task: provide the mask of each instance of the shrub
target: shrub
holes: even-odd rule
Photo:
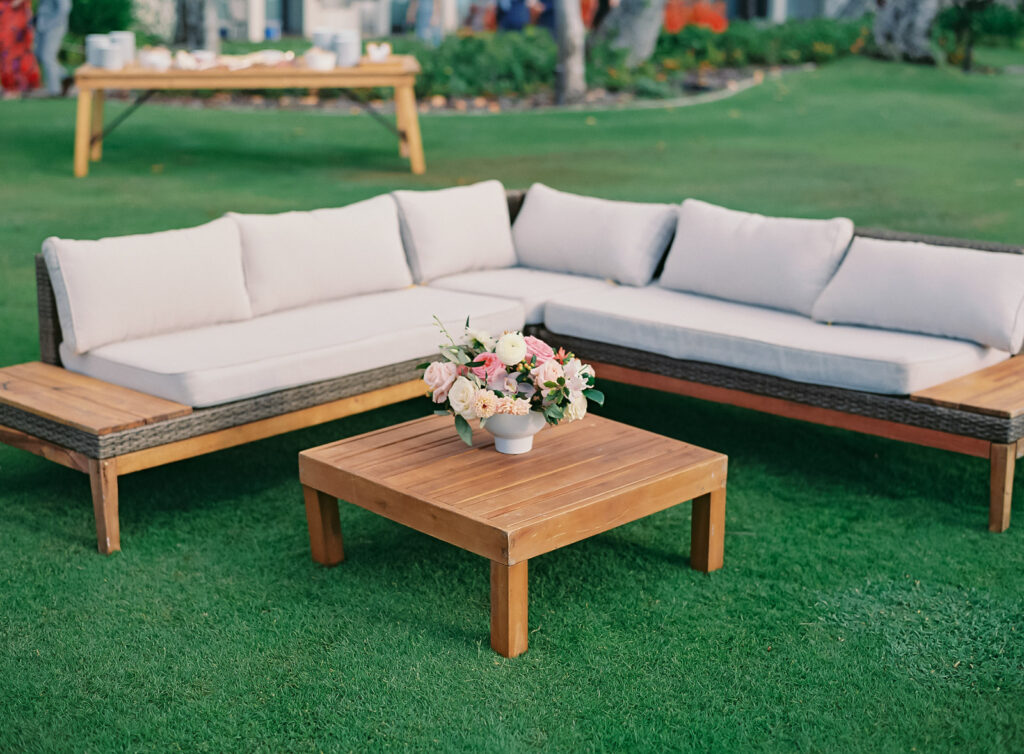
[[[437,48],[431,48],[411,37],[398,38],[392,41],[396,52],[414,54],[420,62],[422,73],[418,78],[416,90],[419,96],[442,95],[460,97],[480,95],[495,96],[514,94],[529,94],[554,86],[557,48],[552,36],[545,30],[531,27],[519,33],[482,33],[449,35]]]
[[[132,0],[74,0],[69,21],[69,31],[73,34],[81,36],[92,33],[105,33],[111,31],[128,29],[132,23]]]
[[[1015,9],[999,3],[992,3],[978,10],[962,5],[953,5],[942,10],[936,18],[935,28],[940,39],[955,40],[958,34],[968,26],[973,27],[974,34],[991,42],[999,42],[1010,45],[1024,34],[1024,4]]]

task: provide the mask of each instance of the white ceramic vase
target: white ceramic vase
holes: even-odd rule
[[[546,422],[544,416],[540,412],[533,411],[521,416],[505,414],[494,415],[486,420],[485,429],[495,437],[495,448],[498,452],[508,454],[520,454],[528,452],[532,449],[534,435],[544,428]]]

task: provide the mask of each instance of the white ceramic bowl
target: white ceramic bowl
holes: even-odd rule
[[[520,454],[525,453],[532,449],[534,435],[545,427],[546,421],[542,413],[535,411],[531,411],[523,416],[504,414],[497,414],[487,419],[483,428],[495,437],[495,448],[498,452],[506,454]]]
[[[304,59],[306,67],[312,70],[319,71],[325,71],[332,70],[337,64],[337,54],[316,48],[312,48],[304,54]]]
[[[165,48],[145,48],[138,51],[137,56],[137,62],[140,67],[150,70],[161,71],[166,71],[171,68],[172,58],[170,51]]]

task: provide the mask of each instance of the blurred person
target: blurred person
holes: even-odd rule
[[[72,5],[71,0],[39,0],[35,18],[36,40],[35,49],[37,58],[42,66],[45,77],[45,89],[50,96],[61,96],[65,91],[65,71],[58,61],[58,55],[65,35],[68,29],[68,23]]]
[[[531,19],[530,8],[531,4],[530,0],[497,0],[497,24],[499,29],[503,31],[520,31],[530,23]]]
[[[406,20],[407,24],[414,24],[417,38],[434,47],[439,45],[442,37],[440,0],[412,0],[407,9]]]
[[[0,0],[0,85],[4,98],[15,97],[39,86],[40,78],[38,66],[33,53],[33,30],[31,24],[32,12],[29,0]]]

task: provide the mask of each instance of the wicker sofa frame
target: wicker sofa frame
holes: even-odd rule
[[[423,395],[422,381],[411,379],[417,359],[332,380],[302,386],[199,410],[188,415],[100,436],[0,403],[0,442],[23,449],[89,475],[97,527],[98,549],[106,554],[120,549],[117,481],[120,476],[315,425]],[[687,361],[548,332],[543,326],[529,328],[533,333],[562,343],[593,363],[605,379],[637,385],[990,459],[990,529],[1001,532],[1008,526],[1014,463],[1024,450],[1024,418],[1008,419],[914,402],[906,398],[812,385],[701,362]],[[60,366],[59,346],[62,338],[54,293],[45,262],[37,255],[36,266],[40,355],[44,363]],[[858,228],[858,236],[960,246],[996,253],[1024,253],[1024,249],[1008,245]],[[524,197],[523,191],[508,191],[510,217],[516,218]]]

